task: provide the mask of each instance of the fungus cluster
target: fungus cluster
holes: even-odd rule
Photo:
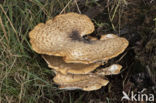
[[[34,51],[42,55],[43,59],[47,62],[49,68],[52,68],[56,75],[53,79],[53,81],[57,84],[58,84],[60,89],[70,89],[68,90],[77,89],[81,89],[85,91],[88,91],[100,89],[103,86],[107,85],[109,81],[108,80],[105,76],[106,75],[116,74],[120,73],[120,68],[121,70],[122,66],[118,64],[113,64],[109,67],[103,68],[96,70],[95,69],[110,59],[115,57],[122,53],[127,47],[128,46],[128,42],[126,39],[113,34],[109,34],[103,35],[100,39],[100,40],[93,38],[91,38],[87,35],[94,31],[94,25],[90,19],[90,18],[85,15],[74,13],[67,13],[65,14],[61,14],[52,19],[47,21],[45,24],[43,23],[38,24],[29,34],[30,40],[30,42]],[[84,38],[84,36],[88,36],[88,39]]]

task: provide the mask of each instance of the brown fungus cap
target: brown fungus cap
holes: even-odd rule
[[[58,72],[57,72],[55,77],[53,78],[54,82],[60,86],[59,88],[62,89],[66,89],[70,90],[75,89],[81,89],[85,91],[90,91],[99,89],[103,86],[107,85],[109,81],[105,78],[101,77],[97,75],[91,74],[85,74],[73,75],[71,74],[65,75]]]
[[[58,56],[62,56],[67,63],[83,63],[87,64],[99,61],[106,61],[114,57],[115,57],[124,51],[128,45],[128,41],[124,38],[116,36],[115,38],[109,38],[102,40],[91,40],[89,41],[84,39],[82,36],[86,35],[93,32],[94,30],[94,26],[91,20],[86,16],[81,14],[73,13],[68,13],[66,14],[62,14],[57,16],[53,19],[52,20],[48,20],[45,24],[41,23],[36,26],[29,34],[30,40],[32,47],[32,49],[36,51],[37,53],[51,55]]]
[[[62,57],[55,56],[43,55],[42,56],[47,63],[49,67],[56,70],[57,71],[61,72],[63,74],[71,73],[74,74],[86,74],[94,70],[99,66],[102,64],[100,62],[88,64],[76,63],[66,63],[63,59]]]
[[[112,64],[111,66],[104,68],[98,69],[95,73],[95,74],[102,75],[110,75],[119,74],[121,69],[122,69],[122,66],[118,64]]]
[[[107,80],[108,79],[103,77],[106,75],[119,74],[122,67],[122,66],[118,64],[114,64],[110,66],[105,68],[102,68],[98,70],[93,73],[83,74],[63,74],[59,72],[55,72],[56,74],[56,75],[53,79],[53,81],[57,84],[58,84],[60,89],[66,89],[70,90],[77,89],[81,89],[85,91],[90,91],[99,89],[103,86],[106,86],[107,85],[109,81]]]

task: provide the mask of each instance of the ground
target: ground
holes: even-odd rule
[[[156,48],[156,0],[0,0],[0,103],[121,103],[121,98],[123,97],[122,91],[125,91],[127,93],[133,92],[137,93],[140,91],[145,90],[144,93],[149,94],[156,94]],[[80,90],[70,91],[63,90],[59,90],[52,80],[54,74],[41,57],[41,56],[33,51],[29,42],[28,34],[38,23],[47,21],[49,19],[54,17],[58,14],[68,12],[75,12],[85,14],[89,16],[95,24],[96,31],[90,35],[98,37],[104,34],[110,33],[114,33],[120,36],[127,38],[129,41],[129,46],[124,53],[117,57],[109,61],[105,66],[107,66],[113,63],[118,63],[123,65],[123,69],[119,75],[107,76],[110,82],[107,86],[100,89],[96,91],[86,92]],[[122,101],[123,102],[130,103],[133,101],[126,101]],[[146,103],[145,101],[140,103]]]

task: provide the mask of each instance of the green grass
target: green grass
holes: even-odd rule
[[[0,103],[42,103],[44,102],[53,103],[59,98],[61,99],[56,101],[60,101],[64,102],[66,100],[62,97],[60,97],[60,93],[64,92],[63,91],[59,91],[53,83],[52,80],[53,72],[49,69],[48,68],[45,62],[41,59],[40,55],[37,54],[33,51],[32,51],[28,36],[30,30],[34,28],[34,26],[41,22],[44,22],[49,19],[60,13],[69,1],[69,0],[55,0],[49,2],[49,0],[44,0],[44,3],[39,0],[5,0],[2,5],[1,3],[0,6]],[[66,13],[70,9],[68,6],[65,10]]]

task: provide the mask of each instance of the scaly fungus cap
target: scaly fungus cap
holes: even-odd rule
[[[128,45],[128,41],[124,38],[120,37],[117,36],[112,38],[112,37],[107,36],[107,39],[101,40],[87,40],[82,37],[83,36],[92,33],[94,30],[94,26],[91,20],[86,16],[81,14],[73,13],[68,13],[66,14],[62,14],[57,16],[53,19],[47,21],[45,24],[41,23],[39,24],[29,33],[30,41],[33,50],[40,54],[44,54],[58,56],[62,56],[66,63],[83,63],[87,64],[99,61],[106,61],[114,57],[115,57],[124,51]]]

